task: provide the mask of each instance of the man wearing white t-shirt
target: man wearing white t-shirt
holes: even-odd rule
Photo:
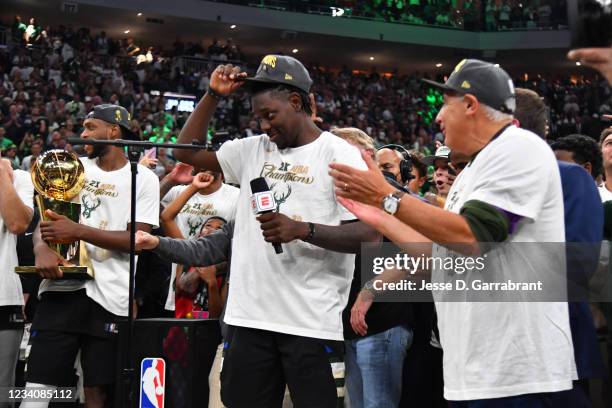
[[[378,230],[396,242],[435,243],[430,246],[433,254],[445,251],[440,244],[463,243],[478,251],[480,242],[523,242],[544,243],[565,241],[563,200],[559,170],[552,151],[545,142],[532,133],[512,126],[515,97],[513,84],[509,76],[498,66],[478,60],[462,60],[444,84],[426,81],[444,92],[444,104],[437,117],[449,148],[472,158],[470,162],[455,180],[443,210],[424,204],[418,200],[387,187],[379,171],[370,163],[368,172],[337,164],[330,165],[341,201],[363,220],[377,226]],[[496,407],[550,407],[551,394],[572,388],[572,380],[577,378],[566,302],[449,302],[444,291],[435,291],[434,296],[443,351],[444,395],[453,408]],[[495,272],[519,279],[522,273],[551,259],[539,251],[528,258],[513,256],[511,264],[497,263],[481,273]],[[432,282],[461,272],[433,269]]]
[[[25,232],[32,218],[33,212],[33,185],[29,174],[20,170],[13,170],[10,161],[0,158],[0,258],[2,265],[0,272],[0,387],[13,387],[15,382],[15,372],[23,330],[24,322],[22,309],[24,302],[20,280],[14,269],[18,264],[17,249],[17,235]],[[0,401],[0,407],[6,407],[5,403]]]
[[[48,386],[72,386],[74,382],[73,365],[79,349],[84,373],[84,387],[88,408],[108,406],[116,373],[115,367],[117,348],[117,323],[128,315],[129,279],[129,237],[131,189],[130,165],[122,149],[114,146],[85,146],[88,158],[82,158],[86,181],[80,194],[81,210],[80,224],[47,210],[48,221],[42,221],[34,234],[34,250],[38,272],[45,278],[40,287],[40,301],[32,326],[32,346],[28,364],[27,387]],[[129,113],[118,105],[97,105],[86,117],[81,138],[100,140],[110,140],[133,137],[129,129]],[[147,167],[139,165],[137,177],[136,229],[149,232],[159,221],[159,180]],[[90,281],[58,280],[61,276],[58,266],[60,259],[44,242],[72,242],[80,239],[93,267],[95,279]]]
[[[165,209],[161,214],[161,220],[166,236],[183,239],[196,238],[199,234],[202,227],[210,217],[214,216],[223,218],[227,221],[233,220],[235,216],[236,206],[240,190],[224,183],[222,173],[209,172],[214,176],[213,184],[199,190],[191,184],[172,187],[162,199],[161,204]],[[177,264],[173,264],[165,309],[171,311],[175,309],[175,279],[177,275]],[[176,200],[180,200],[184,204],[176,217],[168,211],[169,204]],[[171,225],[173,231],[168,231]]]
[[[343,332],[341,313],[347,302],[355,255],[362,241],[377,240],[379,235],[358,221],[338,229],[341,223],[355,219],[336,200],[327,167],[333,160],[364,168],[358,149],[330,133],[321,131],[312,120],[309,91],[312,81],[304,66],[294,58],[269,54],[263,58],[255,77],[249,78],[237,68],[230,65],[218,66],[211,76],[209,89],[187,121],[179,137],[179,143],[202,138],[220,99],[246,83],[252,95],[253,110],[265,134],[228,142],[222,145],[218,152],[174,152],[178,159],[204,169],[223,172],[226,181],[241,185],[237,208],[231,261],[232,274],[224,322],[230,325],[221,377],[223,403],[231,408],[281,406],[286,383],[296,406],[329,408],[338,406],[334,377],[341,374],[337,363],[332,371],[330,358],[341,355]],[[254,217],[250,207],[250,181],[260,177],[265,178],[276,199],[279,211]],[[271,243],[282,243],[283,253],[276,254]]]

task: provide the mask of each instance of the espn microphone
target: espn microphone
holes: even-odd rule
[[[276,211],[276,205],[274,197],[267,184],[265,178],[260,177],[250,181],[251,191],[252,189],[251,204],[251,208],[255,215],[259,215]],[[280,243],[272,243],[276,254],[284,253]]]

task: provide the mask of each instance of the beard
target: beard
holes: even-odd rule
[[[88,159],[93,159],[101,157],[106,154],[107,151],[110,146],[97,145],[93,145],[91,151],[88,155]]]

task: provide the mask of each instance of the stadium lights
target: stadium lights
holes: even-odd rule
[[[294,54],[298,53],[299,50],[296,48],[295,47],[292,51],[293,55]]]
[[[124,34],[129,34],[130,32],[129,28],[128,30],[126,30],[125,29]]]
[[[234,24],[230,26],[230,29],[235,29],[237,26]]]
[[[438,68],[442,67],[444,65],[441,63],[437,63],[435,66]]]
[[[137,17],[141,17],[142,16],[142,12],[139,12],[137,15]]]

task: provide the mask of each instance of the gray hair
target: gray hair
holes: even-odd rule
[[[487,118],[494,122],[504,122],[513,120],[514,118],[513,114],[504,113],[489,106],[481,102],[480,101],[480,105],[483,109]],[[459,96],[454,96],[454,98],[463,98],[460,94]]]
[[[487,105],[481,104],[481,105],[484,110],[486,117],[490,120],[494,122],[501,122],[512,121],[514,117],[512,114],[505,113],[495,109]]]

